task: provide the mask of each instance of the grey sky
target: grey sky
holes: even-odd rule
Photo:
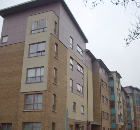
[[[139,82],[140,74],[140,39],[137,40],[132,42],[129,47],[125,47],[124,37],[127,37],[128,33],[128,29],[132,27],[131,26],[130,22],[134,23],[138,20],[134,16],[137,11],[137,14],[140,14],[140,9],[137,9],[134,4],[129,4],[126,10],[121,6],[112,5],[112,3],[108,0],[103,0],[106,2],[103,4],[98,5],[95,9],[90,10],[90,5],[89,3],[88,7],[84,7],[83,0],[65,0],[65,1],[82,29],[88,40],[87,47],[92,52],[96,58],[102,59],[103,61],[106,65],[111,71],[118,71],[121,75],[122,76],[121,83],[123,87],[125,86],[132,85],[132,86],[140,88],[140,80]],[[0,0],[0,9],[1,9],[18,4],[24,2],[29,1],[27,0],[11,0],[13,1],[5,0]],[[0,33],[2,29],[3,20],[1,16],[0,18]]]

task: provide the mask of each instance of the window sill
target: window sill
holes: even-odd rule
[[[27,83],[26,81],[26,84],[36,83],[40,83],[44,81],[40,81],[38,82],[31,82]]]
[[[56,85],[58,84],[53,82],[54,85]]]
[[[57,111],[52,110],[52,112],[57,113]]]
[[[22,112],[39,112],[44,111],[42,109],[36,110],[32,109],[30,110],[22,110]]]
[[[84,115],[84,113],[80,113],[83,115]]]
[[[58,61],[58,57],[54,56],[54,59],[55,57]]]

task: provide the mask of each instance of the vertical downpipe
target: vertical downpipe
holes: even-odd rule
[[[88,130],[88,66],[87,68],[87,130]]]
[[[65,114],[65,130],[68,130],[68,109],[66,109]]]

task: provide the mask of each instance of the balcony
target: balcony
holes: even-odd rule
[[[111,108],[110,111],[111,109],[111,114],[115,114],[115,108]]]
[[[116,123],[111,123],[111,128],[116,128]]]
[[[110,100],[115,100],[115,96],[114,95],[110,95]]]
[[[109,81],[109,86],[111,86],[109,87],[114,86],[114,81]]]

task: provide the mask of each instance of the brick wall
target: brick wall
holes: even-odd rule
[[[24,43],[19,43],[15,44],[6,46],[0,47],[0,94],[0,124],[3,123],[12,123],[12,130],[16,130],[17,124],[17,119],[19,104],[20,91],[21,79],[22,69],[23,59],[24,47]]]

